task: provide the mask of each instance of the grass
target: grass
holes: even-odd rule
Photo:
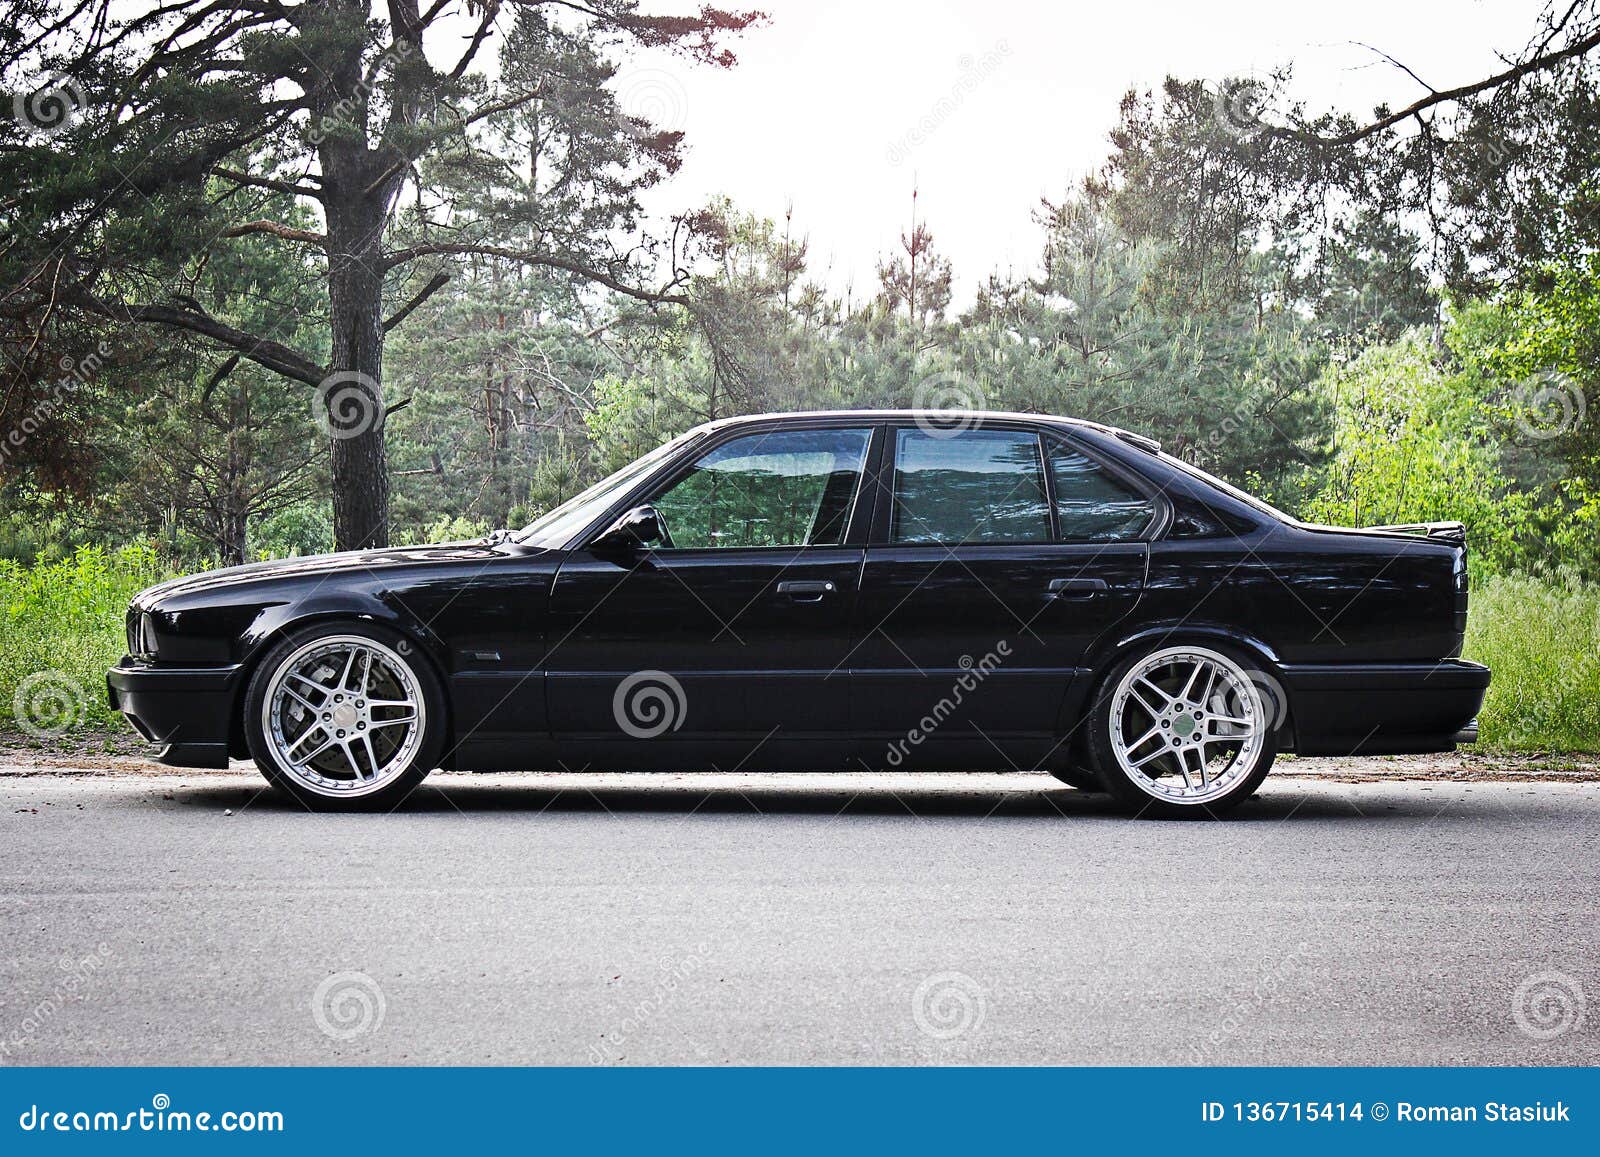
[[[105,703],[104,673],[124,652],[123,614],[129,597],[169,574],[155,551],[132,546],[114,551],[83,548],[67,561],[27,568],[0,559],[0,732],[68,741],[97,739],[127,729]],[[1473,592],[1466,656],[1489,664],[1495,677],[1482,716],[1480,749],[1512,751],[1600,752],[1600,586],[1522,577],[1501,577],[1482,580]]]
[[[1493,680],[1482,715],[1480,747],[1518,751],[1600,751],[1600,586],[1523,577],[1495,577],[1476,583],[1471,596],[1466,656],[1491,666]]]

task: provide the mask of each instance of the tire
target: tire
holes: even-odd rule
[[[1098,772],[1091,768],[1079,766],[1056,766],[1048,769],[1050,774],[1059,781],[1079,791],[1090,793],[1105,793],[1107,789],[1102,782]]]
[[[1119,662],[1101,682],[1093,703],[1087,731],[1088,752],[1107,789],[1122,805],[1139,816],[1153,818],[1216,817],[1252,796],[1270,770],[1276,754],[1276,729],[1280,722],[1281,702],[1273,692],[1278,682],[1243,654],[1208,643],[1165,645],[1140,652]]]
[[[243,726],[251,756],[268,781],[314,811],[391,811],[439,764],[447,732],[446,703],[441,681],[416,644],[394,631],[373,624],[324,623],[294,631],[272,647],[256,667],[245,693]]]

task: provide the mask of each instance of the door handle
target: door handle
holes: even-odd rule
[[[1092,598],[1096,594],[1107,589],[1107,581],[1097,578],[1059,578],[1050,581],[1048,585],[1049,597],[1070,600],[1079,600]]]
[[[778,593],[788,595],[794,602],[820,602],[825,595],[832,593],[837,589],[832,581],[791,580],[778,583],[777,588]]]

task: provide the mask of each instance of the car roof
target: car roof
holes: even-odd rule
[[[847,409],[767,413],[723,418],[699,425],[696,430],[711,432],[743,425],[790,421],[797,422],[817,420],[858,420],[876,422],[922,421],[938,424],[969,424],[974,421],[996,420],[1059,425],[1086,429],[1117,437],[1153,451],[1160,451],[1159,443],[1145,436],[1116,427],[1080,418],[1034,413],[948,409],[911,408],[907,409]]]

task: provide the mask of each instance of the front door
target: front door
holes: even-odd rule
[[[743,432],[711,445],[697,460],[637,501],[655,506],[668,539],[629,556],[580,548],[563,563],[551,590],[549,623],[551,647],[546,666],[550,717],[556,738],[620,742],[633,749],[646,745],[670,764],[674,745],[693,742],[701,763],[707,750],[732,764],[759,765],[763,746],[794,740],[841,738],[849,731],[848,656],[871,501],[862,499],[862,480],[874,436],[870,426],[852,425]]]
[[[993,758],[996,747],[1020,764],[1045,756],[1056,743],[1065,695],[1093,641],[1132,610],[1142,591],[1148,553],[1142,537],[1155,518],[1155,501],[1051,433],[1016,423],[954,429],[907,424],[890,431],[885,483],[890,493],[877,519],[863,572],[859,629],[864,639],[854,658],[853,718],[868,749],[863,760],[871,765],[902,766],[957,761],[970,752]]]

